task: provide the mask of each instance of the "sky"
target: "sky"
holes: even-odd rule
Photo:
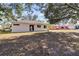
[[[43,21],[47,20],[44,16],[44,14],[40,12],[39,7],[40,6],[34,5],[33,5],[31,9],[32,9],[33,13],[32,15],[37,15],[38,16],[37,20],[39,20]],[[22,16],[26,16],[27,15],[27,11],[24,10],[22,14]],[[14,13],[15,11],[15,9],[13,9],[13,10],[13,14],[17,15]],[[36,9],[36,10],[35,11],[35,9]]]

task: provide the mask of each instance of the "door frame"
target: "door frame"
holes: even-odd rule
[[[29,25],[29,31],[34,31],[34,25]]]

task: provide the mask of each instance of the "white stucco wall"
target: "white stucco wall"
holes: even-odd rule
[[[13,24],[11,30],[12,28],[12,32],[24,32],[31,31],[29,29],[29,25],[32,25],[30,24],[22,24],[18,25],[15,26]],[[34,31],[47,31],[49,29],[43,27],[45,26],[43,25],[42,24],[40,28],[37,27],[37,24],[35,24],[34,27]]]
[[[11,29],[12,29],[12,32],[24,32],[29,31],[29,25],[27,24],[20,24],[19,26],[15,26],[13,25]]]
[[[39,29],[36,24],[34,27],[35,32],[36,31],[40,31],[47,30],[47,28],[44,28],[44,25],[41,25],[41,26]]]

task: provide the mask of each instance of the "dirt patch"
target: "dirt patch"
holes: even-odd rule
[[[74,33],[76,32],[72,33],[74,32],[69,33],[67,32],[68,33],[58,32],[46,32],[42,33],[35,33],[31,35],[22,35],[11,40],[9,39],[4,40],[0,40],[0,55],[3,56],[7,55],[6,56],[8,55],[11,56],[70,56],[77,55],[75,56],[79,55],[79,33]]]

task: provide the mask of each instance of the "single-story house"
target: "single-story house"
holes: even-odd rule
[[[12,22],[12,28],[11,26],[12,32],[21,32],[34,31],[47,31],[48,30],[47,23],[40,22],[36,21],[28,20],[20,20]]]

